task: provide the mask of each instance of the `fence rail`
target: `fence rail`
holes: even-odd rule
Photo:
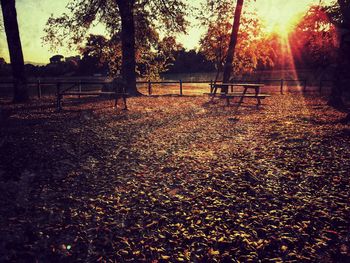
[[[28,81],[28,85],[36,87],[38,99],[42,97],[43,87],[52,86],[57,88],[62,85],[73,85],[77,87],[81,91],[83,85],[106,85],[112,82],[111,80],[105,79],[97,79],[87,80],[83,78],[74,80],[73,80],[59,78],[55,79],[37,79]],[[236,79],[231,82],[234,83],[258,83],[270,84],[275,82],[280,88],[280,93],[284,95],[284,89],[286,85],[290,82],[297,82],[301,84],[303,92],[307,92],[307,87],[308,81],[305,79],[285,79],[260,79],[254,80]],[[147,91],[148,95],[152,95],[152,85],[161,85],[163,84],[168,85],[170,84],[174,85],[178,85],[179,89],[179,95],[182,96],[183,94],[183,88],[184,84],[210,84],[214,83],[213,80],[195,81],[185,81],[181,80],[175,81],[137,81],[136,84],[139,85],[147,85]],[[325,82],[332,82],[332,80],[320,80],[318,86],[318,90],[321,94]],[[13,81],[11,79],[1,80],[0,78],[0,86],[8,84],[13,85]]]

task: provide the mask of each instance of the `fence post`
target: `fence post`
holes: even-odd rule
[[[284,83],[284,79],[281,79],[280,82],[280,92],[283,96],[283,89]]]
[[[58,111],[61,110],[62,107],[61,98],[62,95],[60,93],[60,82],[57,82],[56,84],[56,88],[57,104],[57,109]]]
[[[182,81],[180,78],[179,82],[180,86],[180,96],[184,95],[183,94],[183,88]]]
[[[40,99],[42,95],[41,87],[41,83],[40,79],[38,79],[37,84],[37,90],[38,98]]]
[[[81,87],[82,84],[80,79],[79,84],[79,93],[83,92],[82,91],[82,85]],[[80,93],[78,96],[79,100],[80,98]]]
[[[320,79],[319,88],[319,92],[321,95],[322,91],[322,87],[323,83],[322,79]]]
[[[149,96],[152,95],[152,85],[151,87],[152,84],[150,80],[148,80],[148,94]]]

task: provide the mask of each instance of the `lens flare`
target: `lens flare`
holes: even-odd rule
[[[290,35],[306,13],[309,8],[312,4],[318,4],[313,0],[300,0],[296,1],[276,0],[263,0],[255,2],[256,12],[263,26],[264,33],[273,35],[278,43],[279,52],[280,56],[279,60],[284,67],[281,73],[281,78],[288,79],[298,79],[298,76],[294,60],[293,48],[289,38]]]

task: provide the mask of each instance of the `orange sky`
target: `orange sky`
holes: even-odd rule
[[[43,34],[43,28],[50,14],[58,15],[64,12],[66,4],[70,0],[61,0],[57,1],[49,0],[17,0],[17,10],[25,61],[29,61],[41,63],[47,63],[49,58],[56,53],[49,51],[47,47],[43,47],[41,41]],[[319,2],[319,0],[257,0],[254,4],[259,15],[266,25],[268,31],[285,31],[292,23],[296,15],[304,13],[310,4]],[[178,41],[183,44],[185,48],[191,49],[196,47],[201,34],[205,33],[205,29],[197,26],[193,26],[188,31],[188,35],[179,36]],[[4,57],[8,61],[9,56],[5,36],[3,32],[0,35],[0,57]],[[77,54],[76,50],[69,50],[61,48],[56,52],[65,56]],[[206,0],[187,0],[192,5],[199,6],[199,4]]]

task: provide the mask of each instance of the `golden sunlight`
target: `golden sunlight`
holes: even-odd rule
[[[291,1],[281,0],[265,0],[263,1],[258,1],[255,3],[256,11],[262,22],[264,26],[267,33],[276,33],[282,37],[287,37],[289,33],[293,30],[295,26],[300,20],[307,10],[309,6],[316,1],[308,0]]]

